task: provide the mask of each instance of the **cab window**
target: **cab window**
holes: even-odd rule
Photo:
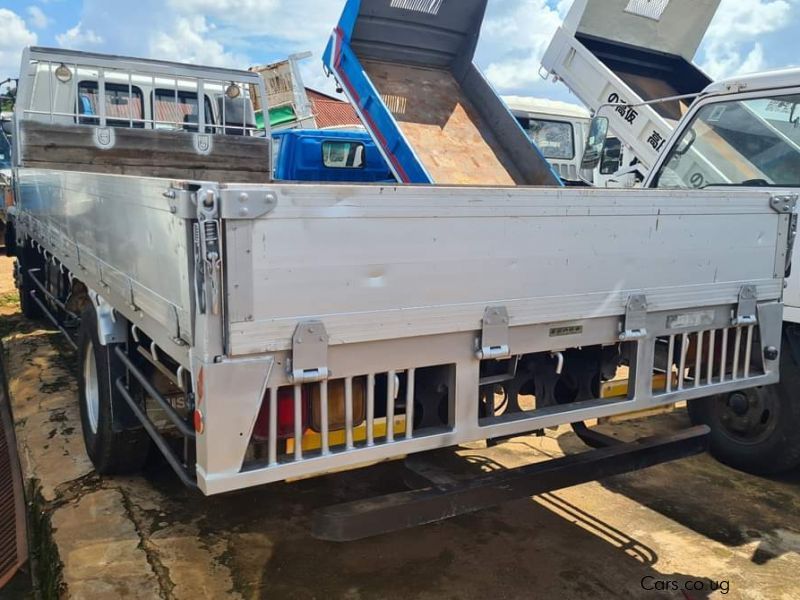
[[[365,149],[364,144],[355,142],[330,141],[326,141],[322,143],[323,165],[328,168],[365,168]]]
[[[143,96],[140,88],[123,84],[105,83],[105,103],[106,125],[113,127],[144,128]],[[100,99],[98,83],[93,81],[83,81],[79,83],[78,90],[77,122],[81,124],[100,125],[100,114],[99,103]]]
[[[575,156],[574,130],[572,124],[568,122],[529,118],[520,120],[522,125],[532,140],[547,159],[572,160]]]
[[[179,91],[164,89],[156,89],[153,94],[152,107],[154,119],[154,125],[156,129],[181,129],[193,132],[198,132],[199,126],[199,119],[198,96],[196,92]],[[213,125],[215,121],[211,102],[209,98],[205,96],[204,118],[206,125]],[[213,131],[211,127],[206,127],[206,133]]]

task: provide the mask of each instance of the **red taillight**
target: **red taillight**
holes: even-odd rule
[[[283,387],[278,389],[277,400],[277,435],[278,439],[294,438],[295,429],[295,403],[293,387]],[[254,427],[253,438],[258,441],[265,441],[269,439],[269,391],[264,399]],[[302,414],[301,429],[304,433],[309,428],[309,396],[306,388],[304,387],[301,394],[301,404]]]
[[[198,408],[194,412],[194,425],[195,431],[199,434],[204,434],[204,419],[202,413]]]

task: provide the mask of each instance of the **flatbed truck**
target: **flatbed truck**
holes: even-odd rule
[[[251,94],[266,98],[261,79],[254,73],[55,49],[29,48],[24,53],[13,123],[17,282],[25,315],[48,319],[77,347],[81,420],[87,452],[100,474],[137,471],[153,448],[160,451],[182,481],[208,495],[317,475],[480,440],[497,440],[568,423],[596,451],[458,485],[436,486],[322,511],[314,526],[319,537],[342,541],[445,518],[495,503],[699,453],[707,446],[709,428],[620,445],[582,425],[584,421],[777,383],[779,376],[783,287],[796,198],[764,190],[609,190],[553,186],[327,185],[274,182],[269,165],[271,142],[256,126]],[[400,16],[418,11],[419,3],[387,0]],[[609,396],[603,384],[626,373],[627,384]]]

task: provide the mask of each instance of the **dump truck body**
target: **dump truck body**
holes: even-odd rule
[[[411,0],[350,0],[346,5],[340,22],[324,55],[325,66],[335,76],[384,154],[399,182],[486,185],[559,185],[559,179],[473,62],[473,58],[486,8],[486,0],[438,0],[422,3]]]
[[[632,156],[638,159],[646,169],[652,166],[665,146],[676,124],[685,113],[692,99],[688,98],[642,106],[642,102],[701,93],[712,81],[691,62],[719,6],[719,0],[664,0],[657,2],[640,2],[636,0],[610,0],[606,1],[576,0],[562,25],[555,34],[542,60],[544,70],[566,84],[589,108],[609,118],[612,131],[632,150]]]

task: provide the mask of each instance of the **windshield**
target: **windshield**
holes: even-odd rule
[[[717,185],[791,187],[800,186],[800,95],[796,94],[714,103],[701,108],[679,141],[675,144],[654,180],[654,187],[669,188],[703,188]]]
[[[572,160],[575,156],[574,137],[572,123],[531,118],[529,119],[519,119],[523,127],[546,159]]]

